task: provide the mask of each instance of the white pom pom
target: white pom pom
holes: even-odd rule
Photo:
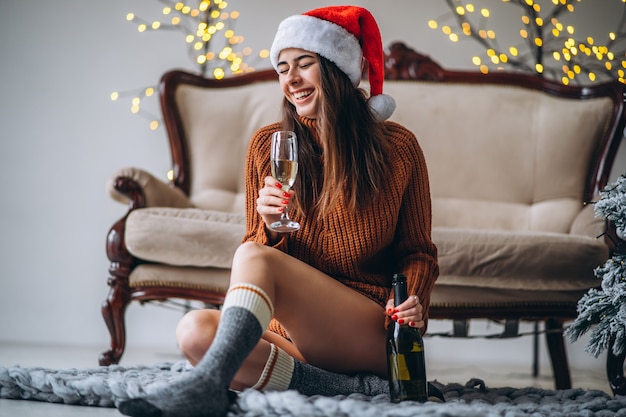
[[[389,118],[394,111],[396,107],[395,100],[391,96],[384,94],[380,94],[369,98],[368,103],[371,109],[375,115],[378,120],[383,121]]]

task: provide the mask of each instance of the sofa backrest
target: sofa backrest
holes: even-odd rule
[[[613,102],[607,97],[583,100],[552,96],[546,92],[498,84],[471,84],[454,82],[404,81],[386,81],[384,90],[396,99],[398,108],[392,118],[414,132],[424,151],[429,171],[432,198],[434,226],[568,232],[582,207],[590,164],[609,128]]]
[[[415,133],[424,151],[428,165],[433,203],[433,226],[489,229],[569,232],[584,203],[589,201],[606,184],[624,126],[622,88],[617,82],[583,88],[566,87],[528,75],[446,71],[428,58],[400,44],[394,44],[388,56],[385,92],[396,99],[397,108],[391,119],[404,125]],[[193,204],[200,208],[234,212],[244,212],[244,162],[249,139],[257,128],[279,120],[282,97],[275,72],[268,70],[217,81],[177,71],[164,75],[161,85],[161,103],[172,150],[175,184],[188,194]]]
[[[174,183],[185,191],[194,205],[200,208],[231,212],[244,212],[244,166],[247,148],[250,138],[258,128],[279,120],[282,97],[275,72],[271,70],[238,77],[225,89],[223,81],[210,80],[178,71],[165,74],[161,84],[162,95],[161,102],[171,147],[173,151]]]

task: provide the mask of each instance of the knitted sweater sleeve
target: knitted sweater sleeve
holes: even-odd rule
[[[280,129],[280,124],[276,123],[260,129],[253,135],[249,144],[246,158],[245,171],[245,197],[246,231],[241,242],[253,241],[265,245],[270,245],[269,237],[267,233],[266,225],[256,209],[256,201],[258,197],[258,192],[264,185],[264,178],[271,175],[270,156],[271,134]],[[277,242],[273,242],[273,246],[284,251],[286,250],[286,240],[284,237]]]
[[[404,192],[398,216],[398,223],[393,252],[397,261],[398,270],[406,274],[409,294],[417,294],[423,306],[425,319],[427,320],[431,293],[439,272],[437,257],[437,249],[431,238],[432,220],[429,180],[425,158],[422,150],[416,138],[411,132],[399,125],[388,122],[389,130],[393,132],[392,137],[404,138],[403,142],[395,144],[398,163],[404,165],[406,180]],[[392,292],[389,298],[393,298]]]

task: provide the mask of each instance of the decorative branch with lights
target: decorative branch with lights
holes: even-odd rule
[[[263,49],[254,57],[252,49],[243,45],[244,37],[236,34],[232,27],[234,22],[239,16],[239,12],[235,11],[227,12],[228,4],[225,0],[198,0],[194,6],[181,1],[158,0],[165,5],[162,9],[163,21],[159,20],[149,21],[137,16],[131,12],[127,14],[126,20],[136,24],[138,32],[143,33],[149,31],[170,30],[183,32],[189,55],[193,63],[198,66],[198,71],[202,76],[221,79],[228,75],[237,75],[256,70],[250,62],[256,58],[259,62],[269,57],[269,50]],[[111,100],[116,101],[123,97],[131,97],[131,105],[130,109],[133,114],[140,114],[150,119],[150,128],[155,131],[160,123],[156,116],[146,111],[142,104],[143,99],[153,97],[155,90],[155,86],[150,86],[131,91],[111,93]]]
[[[457,42],[464,37],[474,40],[485,48],[485,54],[481,56],[473,56],[472,61],[483,73],[487,73],[492,69],[502,69],[506,67],[526,72],[532,72],[550,79],[560,80],[565,86],[573,82],[580,84],[603,80],[617,80],[626,84],[625,70],[626,66],[626,31],[626,0],[612,0],[623,5],[622,14],[616,29],[607,33],[607,41],[600,42],[589,35],[582,40],[576,38],[575,27],[562,23],[563,17],[575,12],[575,5],[583,0],[551,0],[552,7],[543,7],[535,0],[500,0],[504,3],[519,7],[522,12],[521,20],[523,25],[519,32],[521,40],[517,45],[500,46],[494,29],[490,29],[489,21],[493,13],[486,7],[479,8],[472,3],[461,0],[444,0],[453,14],[443,16],[442,20],[453,19],[457,22],[455,27],[432,20],[427,23],[431,29],[440,29],[453,42]]]

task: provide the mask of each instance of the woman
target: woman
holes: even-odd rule
[[[203,310],[187,314],[176,331],[182,352],[197,367],[178,383],[119,404],[120,412],[132,416],[223,415],[229,406],[229,389],[297,390],[305,394],[345,394],[356,391],[372,395],[386,390],[386,321],[395,319],[424,330],[430,293],[438,273],[436,248],[431,240],[431,220],[429,186],[424,156],[413,134],[396,123],[384,122],[396,106],[391,98],[382,94],[383,56],[379,30],[371,14],[361,7],[341,6],[318,9],[287,19],[280,24],[270,54],[285,98],[283,121],[257,130],[250,143],[246,166],[246,234],[233,259],[230,288],[221,311]],[[299,142],[299,172],[294,188],[287,193],[270,175],[270,137],[277,130],[294,130]],[[395,271],[407,274],[411,297],[395,309],[391,296],[391,278]],[[303,226],[296,232],[281,235],[267,228],[289,207],[291,217]],[[362,57],[369,62],[370,99],[357,87],[361,79]]]

